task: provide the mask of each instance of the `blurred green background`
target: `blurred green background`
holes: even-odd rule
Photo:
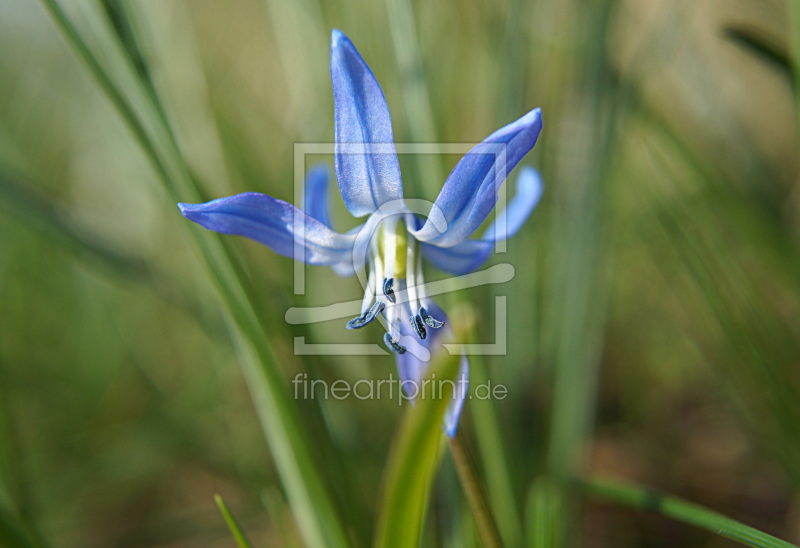
[[[485,358],[487,378],[510,387],[507,399],[491,403],[499,419],[498,446],[486,440],[479,401],[469,402],[461,426],[484,460],[478,464],[491,495],[498,487],[487,451],[506,459],[513,503],[529,509],[538,477],[579,475],[620,478],[684,497],[787,540],[800,542],[800,187],[798,183],[798,120],[791,50],[796,7],[779,0],[576,0],[399,2],[142,0],[105,3],[112,23],[123,8],[133,15],[146,66],[184,156],[208,198],[253,190],[293,201],[294,144],[333,140],[328,38],[334,26],[349,35],[375,73],[388,99],[398,142],[476,142],[538,105],[544,110],[545,130],[526,162],[540,168],[546,185],[543,203],[497,261],[514,263],[517,275],[509,284],[464,292],[481,316],[479,336],[493,338],[493,296],[509,295],[507,355]],[[269,546],[297,536],[217,302],[182,219],[124,122],[38,1],[0,1],[0,515],[0,541],[15,547],[19,533],[53,547],[232,546],[211,496],[221,492],[257,546]],[[321,379],[386,378],[394,359],[294,356],[293,336],[312,342],[338,342],[344,322],[292,327],[282,321],[287,307],[361,298],[358,283],[321,269],[306,269],[310,291],[304,298],[292,295],[293,262],[238,237],[227,243],[255,289],[252,296],[287,382],[299,371]],[[359,545],[368,545],[386,457],[401,410],[394,401],[299,401],[318,458],[351,535]],[[577,547],[728,546],[732,543],[673,521],[579,497],[564,525]],[[431,503],[425,545],[475,545],[452,469],[445,458]],[[401,158],[406,193],[432,199],[457,158]],[[354,227],[337,196],[338,229]]]

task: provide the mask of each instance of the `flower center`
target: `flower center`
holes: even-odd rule
[[[408,227],[413,226],[416,220],[412,214],[404,214],[403,217],[391,216],[383,220],[370,241],[369,264],[369,275],[360,315],[347,323],[347,329],[358,329],[378,318],[386,327],[384,342],[389,349],[399,354],[404,354],[407,348],[400,343],[403,334],[415,334],[418,339],[423,340],[427,337],[427,328],[439,329],[444,324],[430,315],[425,291],[419,242],[409,232]]]

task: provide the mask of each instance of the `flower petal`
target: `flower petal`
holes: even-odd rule
[[[244,193],[199,204],[178,203],[182,215],[210,230],[226,234],[241,235],[266,245],[279,254],[315,265],[328,265],[352,261],[352,250],[356,235],[343,235],[335,232],[316,219],[306,214],[291,204],[260,193]]]
[[[310,216],[316,219],[326,226],[332,228],[330,220],[329,187],[329,168],[324,164],[317,164],[310,169],[306,175],[305,182],[303,210]]]
[[[440,247],[435,245],[423,243],[421,247],[425,258],[429,261],[439,270],[456,275],[463,275],[474,271],[484,263],[492,253],[495,245],[494,241],[489,241],[468,239],[450,247]]]
[[[458,275],[462,275],[473,271],[482,265],[488,258],[493,250],[495,241],[505,239],[516,234],[538,204],[543,191],[543,185],[539,173],[532,167],[524,166],[516,181],[516,194],[503,212],[498,213],[497,217],[484,233],[481,240],[468,239],[450,247],[441,247],[430,244],[422,244],[422,250],[426,258],[440,270]]]
[[[331,75],[333,87],[335,116],[335,161],[338,184],[348,210],[357,217],[369,214],[388,201],[397,199],[402,200],[402,185],[399,166],[394,144],[390,113],[383,93],[373,74],[350,40],[340,30],[334,30],[331,39]]]
[[[402,387],[408,397],[412,397],[422,392],[421,382],[431,362],[422,360],[409,351],[403,354],[396,354],[397,365]],[[469,372],[469,364],[466,356],[462,356],[459,373],[455,383],[455,392],[446,412],[443,427],[447,435],[451,437],[455,435],[460,414],[468,392]],[[438,352],[447,351],[442,345],[442,336],[450,332],[447,327],[447,318],[443,311],[434,303],[429,301],[431,314],[435,317],[445,321],[445,327],[441,329],[429,329],[427,338],[418,342],[429,351],[431,360]],[[404,320],[401,324],[401,336],[411,336],[418,340],[410,326]],[[405,307],[407,317],[411,312],[406,302]]]
[[[444,429],[447,436],[453,438],[456,434],[460,415],[465,401],[468,396],[469,376],[469,363],[466,355],[461,355],[460,369],[456,381],[455,391],[453,396],[453,400],[449,405],[446,411],[444,419]]]
[[[523,225],[538,204],[543,192],[543,183],[537,170],[530,166],[523,166],[516,180],[516,190],[513,198],[502,213],[499,213],[494,221],[483,234],[482,239],[493,241],[506,239],[515,235]]]
[[[509,173],[535,144],[542,128],[541,110],[537,108],[516,121],[495,132],[474,148],[461,159],[448,177],[434,206],[443,213],[448,223],[445,232],[440,232],[429,220],[415,235],[417,239],[443,247],[453,246],[469,237],[487,217],[497,200],[497,190]]]

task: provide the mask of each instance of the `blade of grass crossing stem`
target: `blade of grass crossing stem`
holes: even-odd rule
[[[192,226],[191,233],[218,291],[247,383],[282,482],[306,543],[310,546],[340,547],[349,545],[331,499],[312,457],[307,437],[303,435],[296,408],[285,388],[282,376],[257,316],[247,296],[247,289],[219,237]],[[116,59],[126,59],[117,49],[120,43],[114,39],[103,44],[103,56],[97,54],[73,24],[56,0],[41,0],[63,33],[122,116],[153,165],[170,198],[175,201],[197,201],[201,191],[195,184],[170,132],[149,95],[133,73],[125,81],[139,90],[134,99],[141,102],[135,109],[129,94],[124,93],[118,80],[103,65],[99,59],[108,59],[111,52],[117,51]],[[100,4],[85,4],[87,15],[95,17],[92,24],[98,26],[103,20]],[[128,62],[127,71],[134,71]]]
[[[708,509],[675,497],[664,495],[645,488],[598,480],[579,481],[580,487],[591,496],[636,509],[650,511],[686,524],[693,525],[729,539],[757,548],[798,548],[794,545]]]
[[[437,397],[418,397],[413,406],[408,406],[392,447],[385,474],[384,490],[380,506],[375,544],[379,548],[416,548],[419,543],[433,477],[439,462],[444,434],[442,426],[447,407],[452,398],[453,388],[450,384],[441,381],[448,380],[455,382],[459,369],[461,356],[442,354],[433,361],[428,375],[421,381],[434,380],[438,388],[442,388]],[[458,318],[459,314],[453,313],[450,318]]]
[[[214,499],[239,548],[252,548],[252,546],[233,515],[220,495],[215,495]]]

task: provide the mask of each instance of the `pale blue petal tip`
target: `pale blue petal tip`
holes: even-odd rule
[[[332,48],[339,44],[337,43],[342,40],[345,40],[349,42],[349,39],[341,30],[334,28],[331,34],[331,46]]]

